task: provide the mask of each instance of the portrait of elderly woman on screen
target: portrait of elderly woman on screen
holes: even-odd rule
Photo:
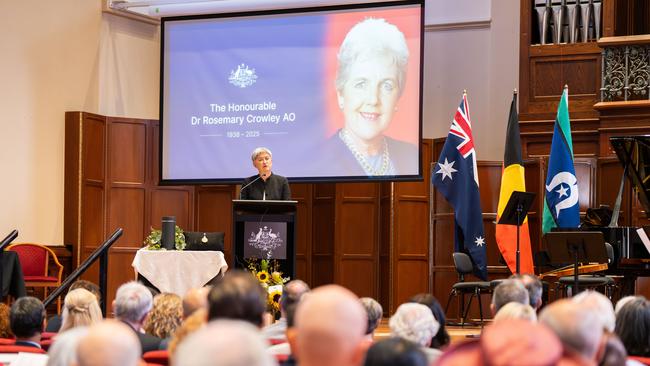
[[[384,135],[391,123],[400,123],[393,120],[405,84],[409,53],[404,35],[396,26],[381,19],[368,18],[358,23],[350,29],[340,47],[338,54],[338,67],[335,81],[338,105],[341,110],[344,124],[330,139],[331,149],[334,156],[329,156],[346,174],[362,176],[389,176],[401,174],[417,174],[418,156],[417,147],[413,144],[397,140]]]

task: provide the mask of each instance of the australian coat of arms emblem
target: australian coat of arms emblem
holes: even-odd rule
[[[233,85],[243,88],[250,86],[256,82],[257,76],[255,70],[242,63],[243,64],[238,65],[236,70],[231,70],[229,78],[229,82]]]

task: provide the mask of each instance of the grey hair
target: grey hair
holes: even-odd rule
[[[614,308],[610,300],[604,295],[596,291],[590,290],[581,292],[571,298],[572,301],[579,304],[586,309],[592,310],[598,317],[604,329],[610,332],[614,332],[616,319]]]
[[[255,161],[259,155],[263,153],[267,153],[270,157],[272,157],[272,153],[271,152],[268,148],[264,147],[258,147],[254,149],[251,156],[252,161]]]
[[[48,355],[47,366],[66,366],[77,363],[77,354],[76,349],[80,340],[88,334],[88,326],[80,326],[61,333],[57,335],[55,343],[54,341],[48,351]]]
[[[506,279],[495,287],[492,298],[492,303],[495,307],[495,311],[498,312],[501,307],[510,302],[517,302],[523,304],[529,304],[529,294],[521,280],[517,279]]]
[[[495,323],[502,320],[511,319],[517,319],[526,320],[530,321],[534,323],[537,322],[537,316],[535,311],[531,305],[527,304],[523,304],[515,302],[509,302],[500,309],[495,315],[493,321]]]
[[[391,331],[391,335],[401,337],[422,346],[428,346],[433,338],[438,332],[440,325],[434,317],[430,309],[425,305],[414,303],[404,303],[398,307],[396,311],[389,321],[389,326]]]
[[[221,319],[212,321],[206,326],[188,336],[179,346],[173,356],[173,365],[180,366],[272,366],[277,364],[272,355],[267,352],[268,345],[260,333],[258,328],[247,322],[236,320]]]
[[[338,68],[335,82],[337,91],[341,92],[349,78],[350,69],[353,63],[363,55],[371,55],[379,53],[385,53],[392,57],[398,70],[397,80],[398,84],[399,96],[402,93],[406,78],[406,67],[408,63],[409,55],[409,51],[404,34],[394,25],[388,22],[384,19],[367,18],[353,26],[344,39],[340,47],[338,54]]]
[[[116,317],[121,320],[125,320],[133,322],[141,322],[147,313],[152,310],[153,302],[153,298],[151,292],[143,285],[135,281],[131,281],[124,284],[118,288],[114,302],[114,312]]]
[[[382,306],[375,299],[368,297],[361,297],[360,300],[366,311],[368,319],[366,334],[370,334],[374,332],[382,318],[383,310]]]

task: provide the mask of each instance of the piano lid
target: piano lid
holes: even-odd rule
[[[622,136],[610,137],[610,142],[616,153],[620,162],[626,170],[626,174],[628,178],[632,183],[637,193],[637,197],[645,209],[646,217],[650,218],[650,135],[645,135],[641,136]]]

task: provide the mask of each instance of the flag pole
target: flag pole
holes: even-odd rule
[[[521,202],[518,202],[516,211],[517,211],[517,229],[516,239],[517,237],[516,244],[516,274],[519,275],[520,273],[520,226],[521,220],[520,220],[523,209]],[[513,100],[516,100],[518,93],[516,87],[513,91]],[[514,108],[517,108],[516,104]]]

